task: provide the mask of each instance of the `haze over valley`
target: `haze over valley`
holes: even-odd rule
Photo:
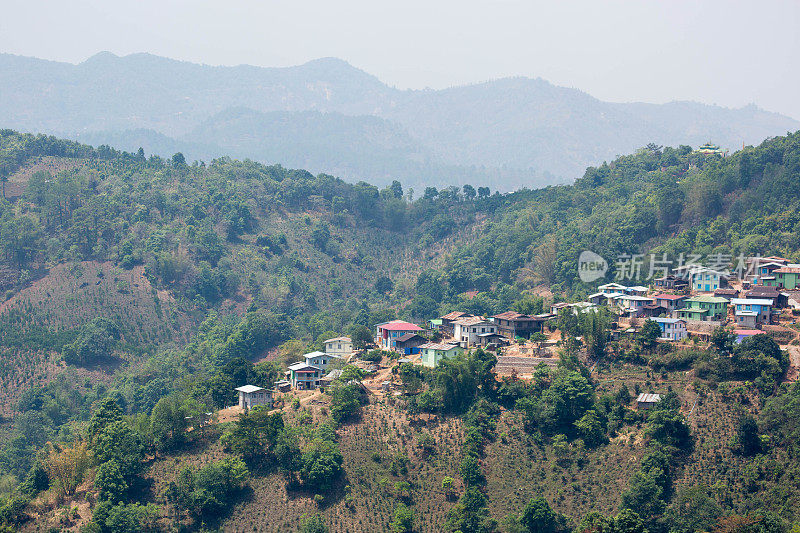
[[[438,90],[397,90],[342,60],[326,58],[287,68],[211,67],[140,53],[123,57],[102,51],[78,65],[0,54],[0,112],[6,127],[37,133],[50,133],[95,145],[104,144],[132,152],[139,149],[167,157],[179,151],[190,160],[207,160],[225,155],[337,175],[353,182],[363,180],[383,186],[395,179],[412,188],[470,183],[504,190],[572,182],[586,169],[649,144],[697,146],[709,141],[733,150],[800,127],[794,119],[750,105],[736,110],[691,102],[657,104],[604,102],[578,90],[555,86],[545,80],[515,77]]]

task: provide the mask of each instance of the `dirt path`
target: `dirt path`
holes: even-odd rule
[[[789,369],[787,373],[787,381],[793,382],[798,380],[800,377],[800,346],[794,346],[790,345],[785,348],[788,352],[790,360],[790,365]]]

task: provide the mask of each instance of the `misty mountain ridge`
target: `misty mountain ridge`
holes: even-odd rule
[[[399,90],[337,58],[323,58],[293,67],[208,66],[141,53],[120,57],[104,51],[76,65],[0,53],[0,126],[35,132],[51,133],[95,144],[106,143],[128,151],[141,147],[164,156],[181,150],[190,161],[228,155],[340,175],[351,180],[361,179],[384,184],[395,178],[412,187],[469,183],[505,190],[571,181],[582,174],[584,169],[652,142],[668,145],[689,144],[695,146],[711,140],[726,148],[737,148],[800,128],[797,120],[750,105],[736,109],[690,102],[660,104],[603,102],[580,90],[556,86],[540,78],[511,77],[439,90]]]

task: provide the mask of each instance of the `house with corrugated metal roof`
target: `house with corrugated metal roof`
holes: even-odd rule
[[[419,361],[424,366],[432,368],[436,366],[443,358],[454,357],[460,354],[464,351],[458,343],[426,343],[419,346],[421,355]]]
[[[262,406],[271,407],[273,403],[273,391],[268,389],[252,385],[245,385],[235,389],[239,394],[239,407],[246,410],[252,409],[253,407]]]
[[[353,347],[352,338],[344,336],[330,339],[324,341],[325,351],[326,353],[338,355],[340,356],[349,354],[353,352]]]
[[[497,333],[498,329],[497,324],[482,317],[478,316],[471,317],[461,318],[454,322],[454,333],[453,337],[458,341],[462,348],[480,345],[480,334]]]
[[[688,333],[685,320],[676,318],[668,318],[657,317],[649,319],[658,324],[661,329],[661,333],[660,338],[665,340],[678,341],[682,340],[688,337]]]
[[[721,321],[726,320],[728,300],[724,298],[707,295],[702,295],[686,299],[684,308],[676,309],[675,314],[676,318],[680,318],[690,320]]]
[[[637,402],[637,408],[642,409],[649,409],[653,407],[657,403],[661,401],[661,397],[660,394],[648,393],[643,393],[638,395],[636,402]]]
[[[394,320],[376,325],[376,343],[381,348],[387,350],[396,350],[396,342],[398,338],[409,333],[417,333],[424,329],[415,324],[400,320]]]
[[[547,320],[539,317],[522,314],[514,311],[508,311],[491,317],[492,321],[497,325],[497,332],[501,335],[513,340],[518,337],[527,338],[533,333],[541,331],[543,323]]]

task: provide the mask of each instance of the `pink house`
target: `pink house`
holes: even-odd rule
[[[376,342],[381,349],[388,350],[396,350],[396,342],[398,338],[410,333],[416,333],[422,330],[421,326],[400,320],[395,320],[388,322],[376,325]]]

